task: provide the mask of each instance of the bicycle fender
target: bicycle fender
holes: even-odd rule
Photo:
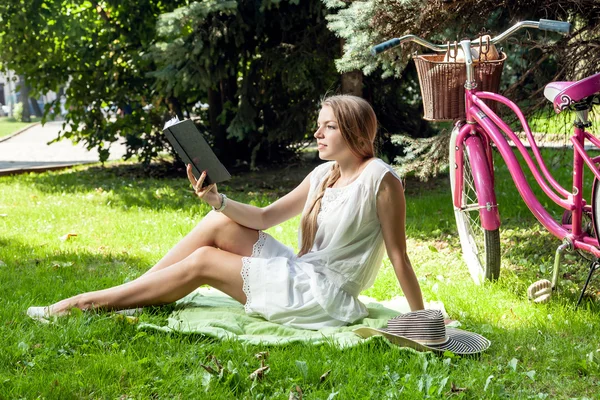
[[[480,138],[476,136],[471,136],[465,140],[465,147],[471,163],[472,173],[477,194],[479,207],[480,219],[482,227],[488,230],[497,230],[500,226],[500,220],[493,182],[486,153]]]

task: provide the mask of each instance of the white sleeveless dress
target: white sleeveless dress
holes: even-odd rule
[[[276,323],[307,329],[342,326],[369,315],[366,308],[357,298],[359,293],[372,285],[381,264],[385,249],[376,207],[376,198],[379,186],[385,174],[389,173],[400,179],[390,166],[376,157],[368,163],[357,179],[344,187],[326,189],[318,216],[318,227],[312,251],[298,258],[294,250],[261,231],[251,256],[242,258],[243,290],[247,297],[245,308],[246,313],[259,316]],[[334,162],[328,162],[318,166],[311,172],[309,193],[304,210],[306,212],[323,181],[331,171]]]

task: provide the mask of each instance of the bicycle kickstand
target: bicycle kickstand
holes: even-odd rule
[[[600,269],[600,263],[597,258],[590,263],[590,268],[588,276],[584,285],[577,303],[575,308],[577,309],[581,302],[588,285],[595,270]]]

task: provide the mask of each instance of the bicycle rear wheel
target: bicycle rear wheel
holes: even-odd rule
[[[592,237],[600,238],[600,181],[596,178],[594,178],[592,192],[592,199],[591,203],[592,209],[592,215],[593,233]]]
[[[463,171],[462,208],[454,208],[456,222],[464,259],[473,280],[479,285],[484,279],[495,280],[499,277],[501,260],[500,251],[500,238],[499,229],[491,230],[486,229],[481,225],[479,197],[475,183],[475,174],[480,182],[492,182],[490,171],[486,164],[478,164],[477,170],[473,170],[469,156],[468,151],[464,151],[462,166]],[[454,128],[450,142],[450,174],[451,188],[453,199],[456,189],[455,179],[456,159],[455,154],[457,129]],[[473,149],[469,150],[478,151]]]

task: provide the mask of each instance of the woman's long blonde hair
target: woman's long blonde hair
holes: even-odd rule
[[[328,106],[332,108],[339,129],[343,138],[353,154],[363,160],[371,158],[375,155],[374,143],[377,130],[377,121],[375,113],[369,103],[360,97],[349,95],[335,95],[322,100],[321,106]],[[314,198],[313,203],[302,217],[301,222],[302,241],[299,256],[306,254],[311,250],[314,243],[317,227],[317,219],[321,206],[321,201],[327,187],[331,187],[340,177],[339,165],[335,162],[328,177],[324,180]]]

